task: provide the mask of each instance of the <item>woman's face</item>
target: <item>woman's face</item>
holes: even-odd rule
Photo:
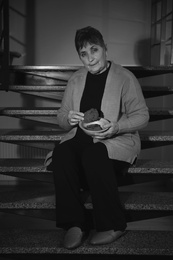
[[[106,57],[107,56],[106,49],[102,47],[99,45],[87,43],[84,47],[79,50],[79,56],[82,62],[88,71],[93,74],[98,74],[102,72],[106,69],[107,62]]]

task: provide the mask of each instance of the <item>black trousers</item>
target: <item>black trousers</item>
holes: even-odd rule
[[[74,138],[56,146],[53,152],[52,164],[53,168],[56,197],[56,223],[57,227],[68,227],[76,225],[79,225],[84,228],[87,221],[87,213],[82,200],[81,199],[81,189],[88,189],[91,195],[93,207],[93,218],[94,228],[98,231],[104,231],[113,229],[116,230],[124,230],[126,227],[126,219],[120,202],[117,182],[116,177],[116,172],[117,170],[119,175],[129,164],[121,161],[109,160],[107,150],[105,145],[99,142],[95,144],[93,143],[84,143],[78,142]]]

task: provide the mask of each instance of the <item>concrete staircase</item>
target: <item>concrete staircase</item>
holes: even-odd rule
[[[20,181],[15,185],[1,185],[0,190],[0,213],[11,215],[11,220],[6,219],[0,230],[0,256],[5,257],[13,257],[18,259],[33,256],[37,258],[43,258],[49,255],[57,258],[73,256],[83,259],[91,259],[96,256],[102,258],[109,257],[134,255],[146,256],[150,255],[167,256],[173,256],[173,230],[153,230],[150,228],[147,230],[128,228],[127,234],[110,245],[98,247],[90,246],[87,239],[81,247],[71,252],[64,249],[61,243],[65,232],[61,229],[49,228],[41,228],[18,224],[11,227],[10,222],[17,216],[24,221],[28,217],[36,220],[55,221],[55,203],[53,179],[52,172],[44,167],[44,156],[38,158],[33,154],[33,158],[0,158],[0,173],[3,175],[16,177],[24,181]],[[68,80],[70,76],[79,67],[65,66],[11,66],[9,92],[15,92],[21,94],[27,105],[20,107],[0,107],[0,115],[9,117],[9,120],[13,117],[29,123],[18,129],[0,129],[0,143],[15,144],[26,149],[40,149],[47,153],[52,150],[56,142],[60,141],[65,132],[57,126],[56,117],[56,112],[61,103],[62,96]],[[126,177],[119,180],[121,201],[124,206],[129,225],[135,221],[146,220],[173,215],[173,189],[171,184],[173,176],[173,161],[169,160],[152,159],[141,158],[137,161],[136,165],[130,168]],[[140,132],[142,143],[142,150],[164,147],[173,144],[173,132],[160,129],[152,132],[149,127]],[[132,67],[128,67],[139,79],[154,76],[173,73],[173,67]],[[143,92],[146,99],[154,98],[173,94],[173,86],[146,86],[142,85]],[[150,113],[150,123],[173,118],[173,107],[149,107]],[[49,106],[38,107],[26,101],[31,98],[35,99],[38,98],[47,102]],[[90,214],[92,211],[92,201],[90,196],[84,203]],[[157,181],[157,188],[152,186]]]

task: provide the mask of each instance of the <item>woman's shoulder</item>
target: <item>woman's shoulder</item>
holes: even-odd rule
[[[120,64],[115,64],[117,63],[112,62],[112,69],[113,69],[115,73],[128,78],[131,77],[129,78],[134,78],[135,76],[128,68]]]
[[[70,81],[72,81],[79,77],[84,76],[87,72],[86,68],[83,66],[82,66],[78,68],[72,75],[69,80]]]

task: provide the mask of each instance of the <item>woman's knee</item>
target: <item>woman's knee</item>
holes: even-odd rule
[[[69,151],[68,146],[64,141],[64,143],[56,145],[53,151],[52,156],[52,162],[53,166],[55,166],[59,164],[59,162],[61,162],[65,160],[65,158],[67,162],[68,158],[68,155]]]

